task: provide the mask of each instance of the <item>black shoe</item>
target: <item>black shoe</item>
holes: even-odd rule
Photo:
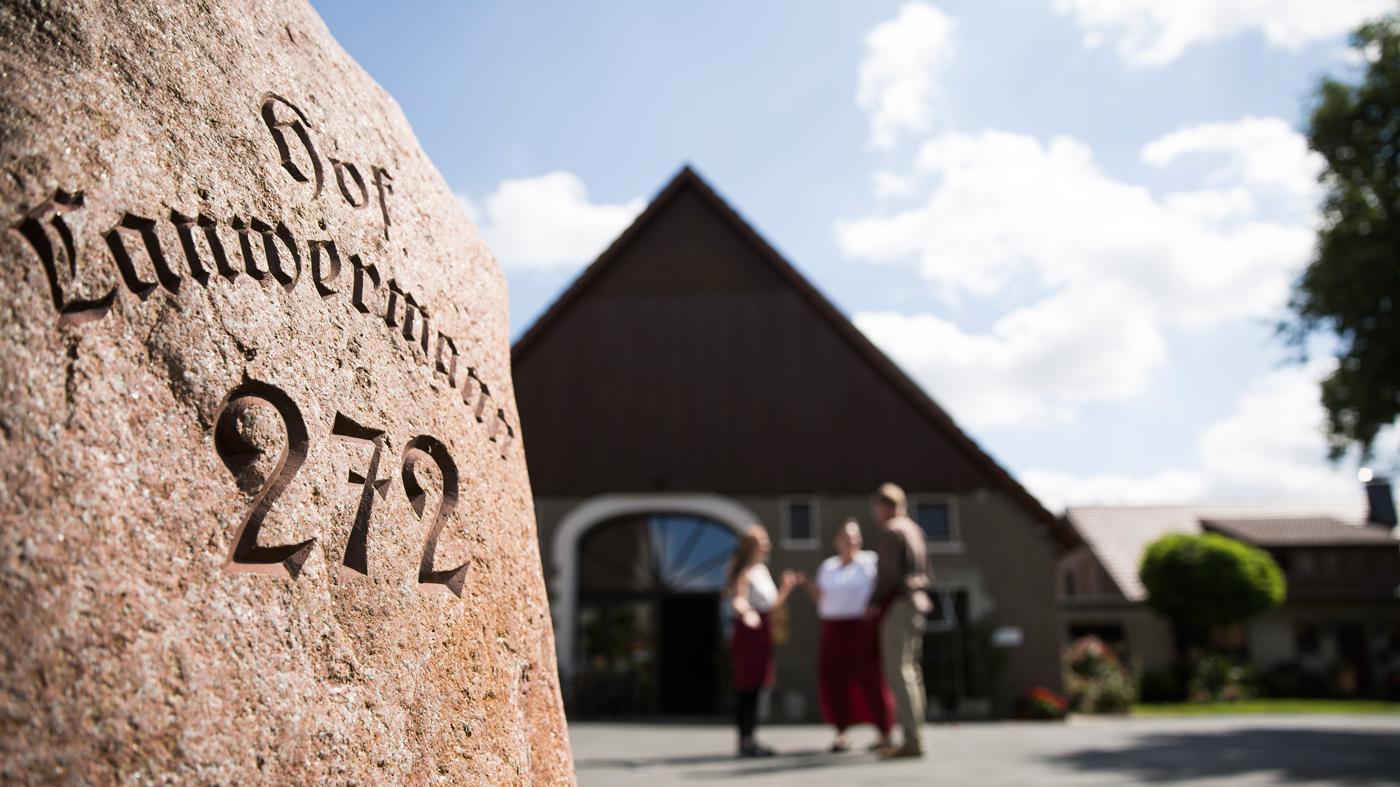
[[[771,757],[776,755],[775,750],[754,742],[746,744],[740,744],[737,755],[740,758]]]

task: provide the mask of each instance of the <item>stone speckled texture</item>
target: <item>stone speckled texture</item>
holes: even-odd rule
[[[0,3],[0,519],[0,781],[86,783],[568,784],[574,781],[510,371],[506,290],[501,273],[392,100],[344,53],[304,1],[225,2],[35,1]],[[455,468],[458,488],[427,567],[420,561]],[[240,526],[257,509],[266,514],[255,542],[235,549]],[[468,565],[455,596],[451,568]],[[297,554],[258,557],[281,544]],[[379,450],[372,484],[362,480]]]

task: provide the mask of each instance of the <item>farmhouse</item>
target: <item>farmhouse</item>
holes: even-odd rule
[[[1058,571],[1058,592],[1067,639],[1093,634],[1116,646],[1141,670],[1161,669],[1171,663],[1175,649],[1170,623],[1146,607],[1146,591],[1137,575],[1142,552],[1155,539],[1171,533],[1216,532],[1269,551],[1285,574],[1289,593],[1285,605],[1231,632],[1218,632],[1228,639],[1220,645],[1242,651],[1261,671],[1284,682],[1287,693],[1400,698],[1400,552],[1393,495],[1389,483],[1376,478],[1355,500],[1312,504],[1210,504],[1163,506],[1094,506],[1070,508],[1064,516],[1083,541],[1062,554]]]
[[[755,522],[767,527],[775,544],[771,568],[814,572],[843,517],[858,516],[869,534],[868,494],[882,481],[899,482],[911,495],[911,512],[929,536],[940,612],[929,622],[924,659],[932,709],[964,716],[1006,715],[1022,692],[1036,686],[1058,687],[1061,635],[1054,595],[1054,557],[1069,532],[692,170],[686,167],[514,345],[513,367],[568,708],[575,717],[723,713],[727,702],[727,608],[720,596],[723,568],[739,531]],[[815,720],[817,618],[809,602],[796,596],[776,630],[778,676],[768,715],[777,719]]]

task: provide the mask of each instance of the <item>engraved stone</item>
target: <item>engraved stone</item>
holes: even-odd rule
[[[394,103],[336,44],[314,12],[301,0],[245,0],[231,4],[138,0],[0,4],[0,569],[0,783],[319,783],[568,784],[573,777],[510,367],[504,278]]]

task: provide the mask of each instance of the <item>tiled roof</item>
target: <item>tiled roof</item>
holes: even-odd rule
[[[1327,519],[1343,526],[1358,529],[1364,525],[1367,512],[1365,500],[1359,496],[1356,501],[1310,504],[1203,504],[1168,506],[1094,506],[1072,507],[1066,510],[1065,517],[1087,544],[1126,598],[1133,601],[1144,600],[1146,593],[1137,575],[1140,558],[1147,545],[1162,536],[1173,533],[1198,533],[1202,531],[1201,521],[1238,522],[1242,520],[1263,520],[1270,521]]]
[[[1231,519],[1207,519],[1203,521],[1204,527],[1258,546],[1271,547],[1340,545],[1393,544],[1395,540],[1387,529],[1380,527],[1351,525],[1330,516],[1290,517]]]

